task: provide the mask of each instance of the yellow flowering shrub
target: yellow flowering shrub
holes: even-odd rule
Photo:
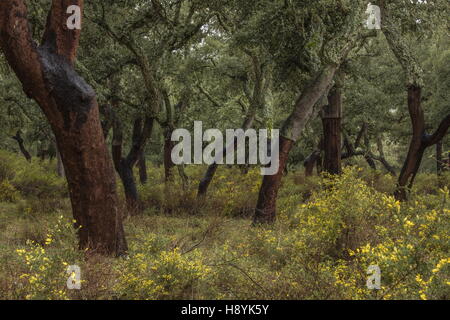
[[[195,250],[184,255],[179,248],[168,250],[161,250],[156,243],[156,235],[149,235],[140,242],[132,245],[128,256],[120,262],[116,268],[118,275],[117,282],[114,288],[115,292],[120,298],[131,299],[146,299],[150,300],[161,299],[177,299],[196,298],[196,289],[208,276],[210,272],[210,268],[205,265],[199,251]]]
[[[75,248],[70,247],[63,251],[60,247],[55,255],[55,246],[60,246],[66,241],[69,234],[73,234],[73,227],[71,223],[65,222],[62,216],[59,216],[53,228],[49,230],[44,243],[39,243],[29,240],[26,242],[26,246],[15,250],[19,260],[26,269],[18,275],[19,283],[19,295],[28,300],[55,299],[59,300],[64,299],[68,299],[67,280],[69,276],[66,272],[68,266],[75,264],[81,260],[81,255]]]
[[[19,197],[19,193],[11,183],[7,180],[3,180],[0,184],[0,202],[15,202],[17,201]]]

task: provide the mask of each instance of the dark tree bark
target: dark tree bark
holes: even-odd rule
[[[65,172],[61,157],[61,156],[58,150],[57,151],[57,156],[56,154],[57,160],[57,168],[56,172],[59,177],[65,177]]]
[[[31,154],[25,148],[23,139],[21,136],[20,131],[17,131],[16,135],[11,138],[15,140],[16,140],[19,146],[20,151],[28,162],[31,162],[32,158]]]
[[[324,143],[323,138],[320,138],[318,145],[316,150],[315,150],[306,158],[304,162],[305,172],[305,177],[309,177],[313,175],[314,169],[315,166],[318,175],[322,172],[322,158],[321,153],[322,155],[323,145]]]
[[[145,153],[142,151],[139,156],[137,164],[137,166],[139,170],[140,183],[143,185],[145,185],[147,183],[148,179],[146,162]]]
[[[94,90],[74,71],[74,63],[80,36],[80,30],[69,30],[66,25],[67,17],[66,11],[68,6],[75,5],[83,6],[83,0],[53,0],[42,43],[39,47],[31,37],[26,5],[24,0],[0,1],[0,43],[7,60],[22,83],[24,92],[38,103],[51,125],[65,167],[76,227],[81,227],[78,232],[80,249],[89,249],[102,254],[118,255],[124,253],[127,248],[122,225],[122,215],[118,208],[114,171],[106,146],[100,123],[98,106]]]
[[[154,119],[150,118],[146,118],[142,126],[142,118],[139,117],[135,119],[133,127],[132,142],[132,146],[127,156],[122,158],[123,135],[120,120],[114,115],[112,151],[114,166],[121,179],[124,189],[128,210],[133,215],[139,212],[140,210],[138,195],[135,179],[133,172],[133,168],[139,160],[139,157],[143,152],[146,143],[150,137],[153,129]]]
[[[219,165],[215,162],[213,164],[209,165],[206,172],[201,180],[199,184],[197,196],[199,198],[205,197],[207,193],[209,187],[213,179]],[[248,115],[243,124],[242,128],[244,132],[248,130],[252,125],[255,118],[256,114],[253,113]],[[228,146],[224,146],[221,157],[225,158],[227,153],[227,149],[232,147]],[[236,149],[237,143],[237,138],[234,141],[234,146]]]
[[[328,98],[329,103],[322,109],[322,119],[324,139],[323,148],[324,146],[324,154],[323,167],[324,171],[333,174],[341,174],[342,170],[341,159],[341,124],[342,104],[341,89],[340,84],[334,87],[331,91]]]
[[[173,181],[173,169],[177,166],[173,163],[171,155],[172,150],[175,144],[174,143],[171,139],[171,136],[173,131],[174,130],[170,129],[165,131],[164,138],[164,164],[165,178],[165,182]]]
[[[403,201],[407,199],[408,190],[412,188],[416,176],[420,167],[425,150],[430,147],[439,142],[446,134],[450,125],[450,114],[443,120],[433,135],[426,135],[424,115],[421,105],[421,87],[410,86],[408,89],[408,106],[413,129],[413,134],[408,153],[399,177],[397,188],[395,195],[396,198]]]
[[[316,165],[320,158],[321,152],[320,150],[315,150],[312,154],[307,157],[304,162],[305,172],[305,177],[309,177],[313,175],[314,169],[316,166]]]
[[[439,142],[446,134],[450,125],[450,114],[446,116],[440,124],[437,130],[431,136],[426,133],[426,128],[424,114],[421,104],[421,91],[424,84],[423,77],[423,71],[417,59],[409,47],[402,38],[400,23],[395,15],[392,15],[390,5],[387,1],[379,1],[384,23],[382,29],[391,49],[407,75],[407,83],[408,109],[412,126],[412,136],[407,156],[403,166],[399,177],[395,194],[396,199],[402,201],[407,200],[408,191],[412,188],[414,181],[420,167],[425,150]]]

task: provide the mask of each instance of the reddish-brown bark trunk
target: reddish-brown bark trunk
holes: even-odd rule
[[[328,99],[329,104],[322,109],[322,119],[324,139],[323,144],[324,153],[323,170],[331,174],[340,174],[342,170],[341,161],[341,103],[341,89],[338,87],[334,87],[330,93]]]
[[[122,223],[122,215],[119,211],[114,172],[100,124],[99,111],[94,91],[75,71],[73,66],[80,35],[80,30],[69,30],[66,25],[67,16],[66,11],[69,5],[78,5],[83,8],[83,0],[53,0],[49,15],[42,45],[38,47],[32,38],[28,23],[26,6],[24,0],[0,1],[0,43],[5,56],[21,82],[25,93],[37,102],[51,124],[66,171],[75,225],[79,228],[79,249],[89,249],[98,253],[119,255],[125,252],[127,248]]]
[[[399,177],[396,191],[395,192],[395,196],[397,200],[406,200],[408,188],[412,187],[416,175],[420,166],[423,155],[426,147],[423,143],[423,140],[425,136],[425,127],[424,114],[421,105],[421,88],[412,85],[408,87],[408,107],[413,129],[413,134],[408,153]]]
[[[276,219],[276,202],[278,193],[281,183],[283,172],[286,166],[290,151],[294,145],[293,141],[280,136],[279,163],[278,172],[274,175],[270,175],[264,176],[262,185],[260,189],[259,196],[254,217],[254,224],[273,223]]]

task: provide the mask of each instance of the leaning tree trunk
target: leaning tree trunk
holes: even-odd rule
[[[286,166],[289,154],[294,144],[294,141],[281,137],[279,147],[279,167],[278,171],[275,175],[265,176],[261,187],[260,188],[259,195],[254,218],[254,224],[271,223],[275,222],[276,216],[276,202],[284,170]]]
[[[206,172],[201,180],[199,184],[197,196],[198,198],[202,198],[206,196],[209,187],[212,181],[217,170],[218,166],[217,161],[209,165]],[[247,116],[242,126],[242,130],[245,132],[252,127],[252,125],[256,116],[256,109],[255,112],[250,112]],[[227,153],[228,148],[231,148],[231,146],[225,146],[222,151],[220,157],[225,158]],[[233,144],[235,149],[237,146],[237,138],[235,138]]]
[[[276,218],[276,202],[279,189],[281,185],[281,181],[290,151],[302,132],[307,123],[314,113],[314,106],[329,90],[333,79],[338,67],[337,65],[329,65],[323,69],[307,88],[302,93],[296,103],[294,110],[284,124],[281,133],[279,148],[279,166],[278,171],[275,175],[269,176],[264,176],[260,190],[254,217],[254,224],[273,223]]]
[[[50,123],[65,167],[74,217],[78,228],[79,242],[80,249],[88,249],[103,254],[122,254],[127,248],[122,225],[122,217],[118,207],[114,170],[106,146],[100,123],[98,107],[94,90],[74,71],[74,63],[80,35],[80,30],[68,30],[66,23],[68,17],[66,13],[67,7],[74,4],[83,7],[83,0],[54,0],[49,14],[42,44],[38,47],[31,36],[25,0],[0,1],[0,43],[7,60],[17,75],[27,96],[34,99],[40,106]]]

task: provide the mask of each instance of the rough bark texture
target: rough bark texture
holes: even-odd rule
[[[333,174],[340,174],[342,170],[341,161],[341,108],[342,103],[340,86],[335,86],[331,91],[328,98],[329,104],[322,109],[322,119],[324,139],[323,148],[324,146],[324,156],[323,167],[324,171]]]
[[[98,107],[94,90],[76,73],[73,66],[79,41],[80,30],[69,30],[66,25],[67,15],[66,10],[69,5],[78,5],[83,8],[83,0],[53,0],[42,43],[39,47],[31,37],[27,16],[27,9],[24,0],[0,1],[0,43],[7,60],[22,83],[24,92],[38,103],[51,125],[66,171],[75,224],[78,229],[80,249],[88,249],[103,254],[121,255],[127,248],[122,225],[122,215],[118,208],[114,170],[106,146],[100,123]]]
[[[277,174],[270,176],[264,176],[262,185],[260,189],[259,195],[254,217],[254,224],[262,224],[273,223],[276,219],[276,201],[284,170],[286,166],[290,151],[294,145],[294,141],[281,137],[280,139],[279,168]]]

